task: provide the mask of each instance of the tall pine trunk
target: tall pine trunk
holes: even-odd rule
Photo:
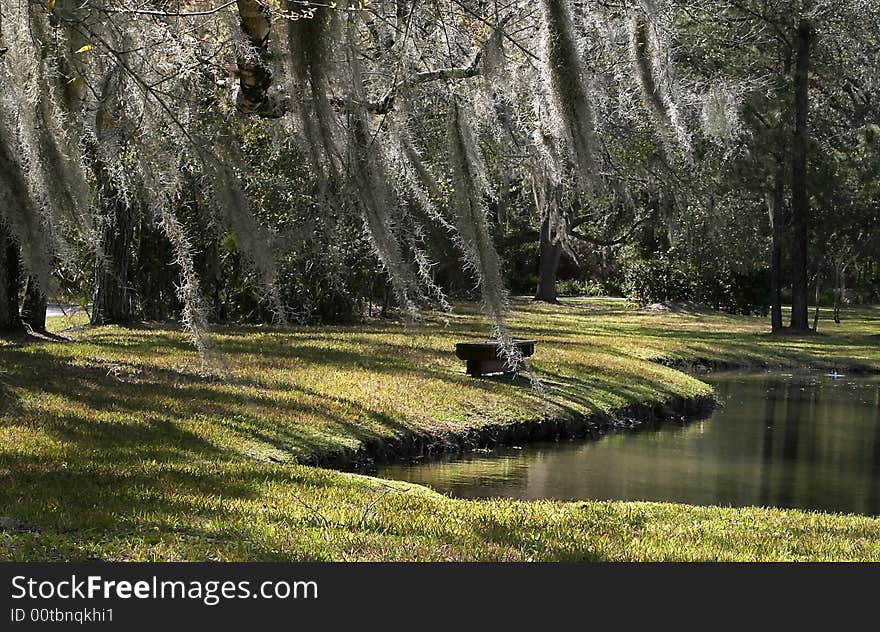
[[[834,294],[834,304],[833,319],[836,324],[840,324],[841,320],[840,314],[842,305],[845,298],[846,290],[846,269],[848,265],[839,260],[835,267],[837,278],[837,287]]]
[[[808,123],[809,105],[809,75],[811,42],[813,34],[809,21],[802,19],[798,27],[795,72],[795,129],[793,138],[792,175],[792,301],[791,328],[796,331],[804,332],[809,331],[808,302],[808,224],[810,211],[807,184],[807,174],[809,135]]]
[[[20,263],[19,247],[4,225],[0,220],[0,333],[19,333],[24,329],[19,313]]]
[[[782,241],[784,194],[784,162],[781,158],[777,165],[773,190],[768,197],[768,210],[771,233],[770,282],[770,296],[771,328],[774,333],[782,330],[783,326],[781,293],[782,283]]]
[[[563,246],[559,243],[553,243],[550,236],[550,222],[549,217],[546,213],[542,222],[539,245],[539,259],[538,282],[534,300],[550,303],[557,303],[556,282]]]

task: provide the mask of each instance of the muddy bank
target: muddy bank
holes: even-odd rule
[[[390,440],[365,440],[360,450],[333,453],[307,461],[309,465],[352,471],[368,470],[372,465],[398,460],[408,460],[455,452],[537,441],[550,441],[593,437],[597,438],[612,430],[631,429],[649,424],[674,423],[708,416],[716,406],[716,400],[712,394],[690,398],[677,396],[657,405],[634,404],[609,413],[601,412],[575,417],[537,419],[464,430],[460,433],[448,433],[441,435],[414,435]]]

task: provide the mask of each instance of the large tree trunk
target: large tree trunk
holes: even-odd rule
[[[91,325],[124,324],[132,320],[131,296],[129,289],[128,269],[131,257],[131,244],[133,236],[132,208],[118,194],[108,199],[109,187],[105,186],[101,189],[104,195],[105,215],[102,220],[99,252],[96,259],[95,274],[95,288],[91,321]]]
[[[237,61],[239,81],[239,89],[236,102],[239,111],[245,114],[255,114],[269,118],[276,118],[285,114],[286,104],[271,95],[270,90],[274,81],[270,48],[272,22],[271,13],[265,4],[256,0],[238,0],[237,4],[242,32],[246,35],[252,48],[249,54],[239,55]]]
[[[808,304],[808,221],[810,212],[807,185],[807,171],[809,136],[808,124],[809,102],[809,75],[812,29],[808,20],[802,20],[798,26],[795,77],[795,129],[793,138],[792,201],[791,207],[792,217],[792,302],[791,329],[803,332],[809,331]]]
[[[40,287],[36,277],[30,275],[27,280],[25,292],[21,310],[21,318],[25,325],[35,332],[46,333],[47,296]]]
[[[784,193],[784,163],[781,159],[778,164],[775,177],[774,188],[767,200],[770,226],[772,235],[770,265],[770,296],[771,328],[774,333],[781,331],[783,326],[781,298],[782,278],[782,240]]]
[[[0,333],[17,333],[23,331],[23,325],[19,313],[20,261],[19,247],[0,220]]]
[[[840,324],[841,320],[840,314],[846,291],[845,276],[847,265],[839,261],[836,266],[837,284],[837,288],[834,295],[834,310],[833,319],[836,324]]]
[[[556,283],[558,270],[562,252],[562,245],[551,241],[549,218],[546,214],[542,222],[539,245],[539,259],[538,282],[534,300],[557,304]]]

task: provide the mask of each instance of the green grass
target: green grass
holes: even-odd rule
[[[540,340],[533,364],[546,389],[543,394],[521,381],[469,379],[451,352],[454,341],[484,337],[486,324],[469,310],[413,328],[387,323],[345,328],[224,328],[216,333],[220,364],[206,371],[180,331],[170,327],[104,328],[67,333],[73,342],[0,343],[0,559],[250,560],[645,559],[880,559],[880,521],[870,518],[760,509],[701,508],[670,504],[463,501],[447,498],[424,488],[300,465],[333,456],[357,453],[362,447],[418,435],[437,437],[487,426],[579,414],[708,393],[708,387],[698,380],[651,360],[710,360],[880,369],[876,330],[880,309],[849,311],[842,325],[824,324],[829,335],[770,338],[763,320],[699,314],[645,314],[622,302],[582,300],[558,308],[516,302],[512,324],[516,335]]]

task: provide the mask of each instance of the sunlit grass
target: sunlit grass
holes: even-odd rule
[[[771,338],[763,320],[700,314],[646,314],[620,301],[576,301],[559,308],[515,302],[514,334],[539,339],[533,366],[545,389],[542,394],[525,380],[473,380],[452,353],[455,341],[484,338],[487,325],[470,309],[408,329],[399,324],[379,323],[347,328],[223,328],[216,331],[219,361],[206,369],[177,328],[160,326],[62,331],[72,342],[0,343],[0,518],[0,559],[879,559],[880,522],[867,518],[784,511],[724,509],[636,503],[536,503],[451,500],[422,488],[299,465],[414,436],[434,437],[529,420],[576,415],[709,392],[703,382],[652,361],[708,359],[730,362],[880,368],[875,332],[880,311],[867,309],[846,313],[843,325],[823,324],[829,335]],[[54,319],[56,331],[82,323]]]

